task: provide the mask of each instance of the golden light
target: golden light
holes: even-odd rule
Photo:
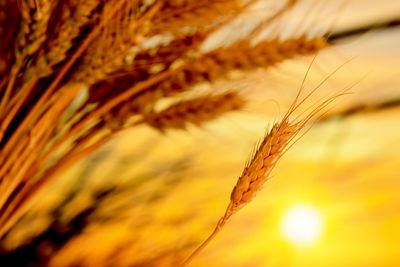
[[[288,210],[284,216],[282,222],[282,231],[285,238],[289,241],[295,245],[302,246],[307,246],[313,244],[320,236],[322,232],[323,225],[323,221],[320,213],[314,208],[310,206],[306,205],[296,205]]]

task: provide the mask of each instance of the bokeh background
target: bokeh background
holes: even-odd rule
[[[51,266],[173,266],[186,257],[209,235],[228,204],[230,193],[257,141],[262,138],[268,126],[282,117],[299,89],[312,57],[303,57],[287,61],[272,69],[247,72],[232,72],[227,79],[196,86],[195,95],[216,89],[241,91],[249,103],[243,111],[231,113],[200,128],[192,126],[186,131],[172,130],[162,133],[147,126],[141,126],[121,133],[97,152],[71,169],[60,179],[45,190],[32,210],[13,228],[4,241],[5,249],[17,249],[3,257],[5,261],[12,258],[38,264],[43,260],[49,260]],[[336,39],[332,47],[318,54],[305,83],[306,90],[310,90],[342,64],[346,62],[318,91],[310,100],[310,104],[352,85],[352,94],[341,98],[328,112],[285,156],[278,165],[271,180],[251,203],[234,216],[212,243],[192,262],[192,266],[400,266],[400,159],[398,155],[400,148],[400,27],[391,27]],[[340,1],[332,0],[304,1],[280,20],[280,35],[284,38],[304,31],[311,35],[328,30],[337,33],[391,20],[400,17],[400,2],[396,0],[358,0]],[[297,243],[286,236],[283,228],[285,216],[293,207],[305,206],[315,211],[320,218],[321,230],[313,242],[307,244]],[[234,26],[216,34],[204,48],[225,44],[250,28],[272,8],[279,6],[279,1],[264,1],[252,13],[236,21]]]

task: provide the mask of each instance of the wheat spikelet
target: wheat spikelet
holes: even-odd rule
[[[188,123],[191,123],[199,126],[205,122],[216,118],[227,112],[237,110],[242,108],[245,102],[244,99],[234,92],[224,93],[226,94],[214,95],[210,95],[180,102],[169,107],[157,113],[146,116],[142,121],[162,131],[168,128],[173,128],[184,129]]]

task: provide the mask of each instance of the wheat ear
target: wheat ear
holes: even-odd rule
[[[36,64],[32,65],[26,72],[24,80],[28,82],[31,78],[44,77],[52,73],[56,65],[68,58],[68,52],[73,46],[73,42],[81,33],[82,27],[88,23],[92,18],[91,14],[100,4],[100,2],[96,0],[87,0],[85,1],[76,0],[72,1],[67,1],[58,4],[62,6],[62,11],[59,20],[61,23],[59,30],[55,34],[54,38],[50,39],[47,45],[48,47],[48,52],[43,49],[39,52]]]
[[[327,77],[315,88],[300,101],[299,99],[304,87],[304,82],[314,61],[309,66],[301,87],[295,99],[286,114],[280,122],[274,124],[272,128],[268,131],[260,145],[244,169],[235,186],[232,191],[229,204],[224,214],[217,224],[213,232],[180,266],[185,266],[191,262],[194,257],[200,253],[217,234],[227,222],[231,216],[250,202],[262,188],[266,181],[270,180],[270,175],[280,158],[291,148],[293,144],[297,142],[303,135],[297,138],[298,133],[306,126],[309,121],[336,99],[341,96],[346,95],[348,90],[352,87],[347,88],[342,92],[328,98],[311,110],[307,116],[301,120],[290,120],[290,117],[293,113],[301,105],[330,77],[347,62],[342,65]]]
[[[262,188],[263,184],[270,178],[270,174],[278,161],[284,153],[286,148],[290,143],[302,127],[303,123],[299,122],[290,123],[287,117],[280,122],[275,124],[265,137],[263,141],[251,160],[244,169],[244,170],[232,192],[229,205],[224,215],[219,221],[215,229],[208,239],[199,246],[182,265],[183,266],[187,265],[214,237],[222,228],[231,216],[244,206],[249,203]]]
[[[191,123],[199,126],[206,122],[219,117],[228,112],[241,109],[245,105],[245,100],[238,94],[234,92],[229,92],[217,95],[209,95],[176,103],[168,108],[157,113],[147,115],[143,119],[143,121],[156,128],[162,131],[169,128],[185,129],[187,124]]]

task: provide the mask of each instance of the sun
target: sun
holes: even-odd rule
[[[300,246],[308,246],[316,242],[321,235],[323,226],[323,221],[320,212],[316,209],[310,206],[306,205],[296,205],[287,210],[283,218],[281,226],[284,237],[290,242],[295,245]]]

